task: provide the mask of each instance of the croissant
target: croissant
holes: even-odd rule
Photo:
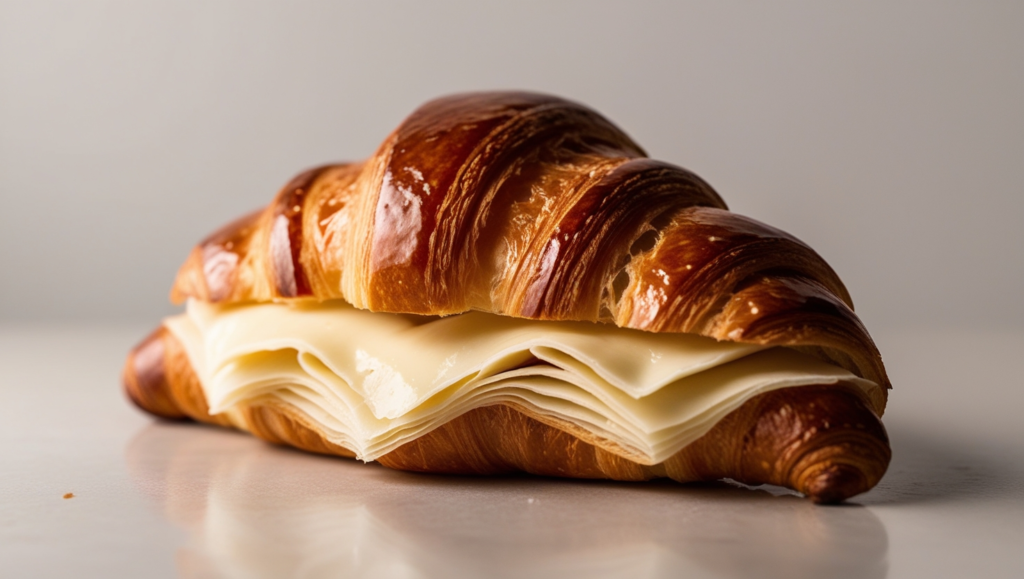
[[[287,184],[269,206],[229,224],[200,243],[183,264],[172,287],[171,301],[188,303],[187,314],[171,318],[130,352],[123,382],[130,400],[154,415],[237,427],[263,439],[314,452],[373,460],[392,468],[435,473],[492,474],[522,471],[549,476],[635,480],[668,477],[681,482],[730,479],[749,485],[774,484],[800,491],[816,502],[838,502],[872,488],[884,474],[892,453],[881,420],[890,386],[882,360],[839,277],[817,253],[787,233],[731,212],[711,186],[686,169],[651,159],[626,134],[590,108],[559,98],[525,92],[459,94],[428,102],[413,113],[363,163],[331,164],[303,172]]]

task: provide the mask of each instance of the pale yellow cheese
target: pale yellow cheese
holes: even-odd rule
[[[318,423],[331,441],[351,449],[363,460],[372,460],[473,408],[511,401],[536,413],[569,422],[611,443],[632,459],[649,464],[661,462],[709,430],[719,420],[753,396],[772,389],[814,384],[852,383],[871,395],[879,387],[843,369],[790,350],[723,342],[686,334],[655,334],[591,323],[539,322],[473,312],[445,318],[372,313],[338,302],[295,304],[273,303],[219,306],[191,300],[186,314],[167,319],[165,324],[183,344],[203,386],[212,413],[225,412],[241,402],[261,396],[274,396],[296,407]]]

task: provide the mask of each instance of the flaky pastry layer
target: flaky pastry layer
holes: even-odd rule
[[[682,482],[730,479],[751,485],[772,484],[793,488],[820,502],[837,502],[873,487],[885,472],[890,456],[887,436],[875,413],[867,406],[862,390],[838,385],[812,385],[774,390],[754,396],[714,424],[710,430],[663,462],[649,466],[622,456],[621,449],[575,425],[511,402],[472,409],[378,458],[379,463],[392,468],[425,472],[460,474],[496,474],[523,471],[535,474],[580,478],[604,478],[632,481],[666,477]],[[131,399],[146,411],[167,418],[187,418],[248,431],[262,439],[318,453],[355,457],[353,450],[331,441],[329,433],[302,410],[275,396],[261,396],[241,401],[220,414],[211,414],[200,381],[182,344],[165,328],[160,328],[134,350],[125,367],[125,388]]]
[[[218,306],[192,301],[187,314],[168,319],[166,325],[184,346],[213,413],[224,412],[243,400],[270,396],[302,410],[333,443],[352,449],[360,459],[373,460],[474,408],[508,402],[587,432],[590,439],[605,440],[607,449],[642,464],[659,464],[708,431],[717,421],[758,393],[794,386],[843,383],[856,388],[879,412],[885,402],[880,387],[843,369],[784,348],[768,348],[711,340],[696,335],[643,333],[602,324],[530,321],[474,312],[443,318],[364,312],[342,302]]]

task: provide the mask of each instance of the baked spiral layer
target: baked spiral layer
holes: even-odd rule
[[[315,303],[338,299],[368,311],[443,316],[478,311],[532,320],[594,322],[662,334],[688,333],[735,343],[789,348],[847,370],[852,376],[880,385],[873,399],[840,384],[777,389],[753,396],[668,460],[647,465],[573,425],[511,402],[475,407],[376,459],[384,465],[411,470],[481,474],[519,470],[541,474],[638,480],[664,475],[682,481],[730,478],[750,484],[773,483],[796,489],[821,502],[841,500],[876,485],[889,461],[888,441],[879,420],[889,384],[878,350],[853,310],[849,293],[821,256],[791,235],[731,212],[711,186],[689,171],[651,159],[623,132],[591,109],[556,97],[524,93],[480,93],[447,97],[425,104],[401,124],[366,162],[322,166],[302,173],[285,186],[270,205],[219,230],[195,247],[175,280],[171,300],[227,304],[260,302]],[[246,400],[216,415],[209,412],[208,394],[177,337],[161,329],[132,352],[125,370],[126,391],[139,406],[162,417],[184,417],[238,427],[264,438],[313,451],[352,456],[308,414],[273,396]]]

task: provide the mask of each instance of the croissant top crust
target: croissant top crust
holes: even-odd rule
[[[704,181],[685,169],[649,158],[624,132],[590,108],[553,96],[519,92],[456,94],[428,102],[406,119],[365,162],[324,165],[299,174],[282,189],[269,206],[229,224],[198,244],[180,270],[171,293],[175,303],[190,298],[211,302],[343,299],[358,308],[385,312],[444,315],[476,310],[530,319],[603,322],[653,332],[688,332],[722,340],[794,347],[889,388],[878,350],[853,310],[851,298],[835,272],[816,252],[790,234],[728,211],[723,199]]]

